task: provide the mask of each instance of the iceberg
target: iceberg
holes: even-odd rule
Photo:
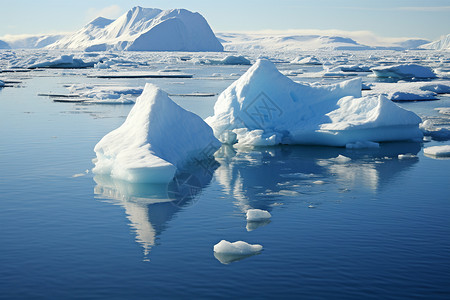
[[[416,64],[400,64],[402,65],[384,66],[375,67],[371,69],[374,74],[378,77],[387,78],[387,77],[396,78],[436,78],[437,76],[430,67],[423,66]]]
[[[94,148],[96,155],[95,166],[93,170],[94,174],[105,174],[117,179],[138,183],[167,183],[171,181],[177,171],[195,160],[200,161],[212,156],[220,146],[220,142],[215,138],[211,129],[200,117],[182,108],[172,101],[166,93],[154,85],[147,83],[142,93],[137,99],[126,120],[121,126],[104,136]]]
[[[115,20],[111,20],[103,18],[98,18],[88,24],[76,33],[67,36],[46,47],[48,49],[76,49],[90,51],[122,50],[141,51],[223,51],[223,47],[216,37],[203,16],[198,13],[194,13],[184,9],[163,10],[136,6]]]
[[[225,240],[221,240],[221,241],[213,247],[215,253],[216,253],[232,255],[238,255],[242,256],[251,255],[260,252],[263,248],[263,246],[256,244],[252,245],[242,241],[237,241],[233,243],[230,242]]]
[[[378,142],[422,139],[423,135],[418,126],[421,120],[417,115],[398,106],[383,96],[375,96],[361,97],[361,79],[357,78],[339,83],[328,85],[297,83],[280,73],[269,60],[258,60],[251,68],[220,95],[214,107],[214,115],[207,118],[206,122],[213,128],[215,136],[223,143],[239,146],[271,146],[279,144],[296,144],[338,146],[343,147],[347,144],[359,142]]]
[[[420,46],[420,48],[434,50],[442,50],[440,51],[450,50],[450,34],[447,34],[447,35],[436,41]]]
[[[263,221],[267,220],[271,218],[271,214],[268,211],[259,209],[249,209],[246,214],[246,218],[248,222],[256,222]]]

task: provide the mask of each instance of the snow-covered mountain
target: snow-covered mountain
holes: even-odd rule
[[[1,40],[0,41],[0,49],[10,49],[10,45],[7,43]]]
[[[223,47],[216,37],[205,19],[198,13],[194,13],[184,9],[163,10],[150,8],[143,8],[138,6],[131,9],[114,21],[103,18],[98,18],[88,24],[76,33],[69,35],[45,48],[50,49],[77,49],[91,51],[118,50],[151,51],[223,51]]]
[[[425,49],[438,50],[450,50],[450,34],[446,34],[448,35],[444,36],[439,40],[426,44],[421,46],[421,48]]]

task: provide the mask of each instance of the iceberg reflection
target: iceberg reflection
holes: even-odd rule
[[[96,183],[94,190],[97,198],[112,200],[112,203],[120,205],[124,207],[131,226],[136,231],[136,241],[142,245],[144,249],[144,254],[147,258],[151,248],[156,244],[157,237],[167,228],[167,224],[179,210],[192,204],[197,198],[202,189],[210,183],[215,168],[217,168],[217,162],[213,161],[213,163],[192,165],[183,170],[178,172],[173,180],[167,184],[155,184],[133,183],[115,179],[104,175],[98,175],[93,178]],[[208,169],[203,168],[208,164]]]
[[[352,149],[310,146],[282,146],[262,148],[235,149],[230,146],[224,146],[215,154],[216,160],[220,162],[220,166],[215,173],[215,177],[222,186],[224,191],[236,200],[235,204],[244,212],[252,208],[264,209],[269,211],[285,197],[298,198],[313,193],[320,188],[314,189],[314,186],[321,186],[322,190],[328,188],[326,184],[334,184],[340,186],[340,190],[347,190],[355,188],[363,188],[375,193],[401,172],[406,170],[416,163],[418,159],[399,160],[397,155],[406,153],[417,154],[421,148],[421,143],[406,142],[408,143],[389,143],[381,144],[379,148],[363,149]]]

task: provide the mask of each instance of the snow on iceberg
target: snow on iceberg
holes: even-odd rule
[[[245,74],[226,89],[219,97],[214,107],[214,115],[205,120],[213,129],[216,137],[224,143],[231,144],[237,143],[237,146],[266,146],[280,144],[310,144],[334,146],[342,146],[360,141],[382,142],[400,140],[421,139],[423,135],[417,125],[422,121],[417,115],[401,108],[382,96],[361,98],[361,80],[357,78],[339,83],[328,85],[297,83],[280,73],[269,60],[258,60]]]
[[[103,18],[94,20],[76,33],[69,35],[45,48],[52,49],[78,49],[90,51],[120,50],[143,51],[223,51],[223,47],[214,34],[203,16],[198,13],[194,13],[184,9],[163,10],[136,6],[114,21]]]
[[[450,145],[444,145],[440,146],[436,146],[428,147],[424,149],[424,153],[427,155],[437,157],[449,157],[450,155]]]
[[[394,78],[436,78],[436,75],[431,68],[423,66],[416,64],[400,64],[402,65],[384,66],[375,67],[371,69],[374,74],[378,77],[381,77],[385,78],[389,77]]]
[[[248,209],[246,213],[246,218],[248,222],[253,222],[264,221],[271,218],[271,214],[268,211],[259,209]]]
[[[146,84],[142,95],[138,97],[135,104],[124,123],[118,128],[104,136],[94,148],[97,157],[93,171],[97,174],[107,174],[114,178],[132,182],[165,183],[170,182],[174,176],[177,169],[181,168],[194,159],[201,159],[209,157],[220,147],[220,143],[213,135],[211,128],[198,116],[182,108],[173,102],[164,91],[151,84]]]

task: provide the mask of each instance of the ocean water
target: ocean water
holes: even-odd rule
[[[48,97],[38,97],[38,92],[65,92],[64,84],[106,82],[99,79],[87,79],[82,72],[45,71],[16,76],[24,82],[18,87],[0,89],[0,299],[106,299],[216,298],[397,299],[450,299],[450,160],[429,158],[423,154],[423,147],[442,144],[437,141],[426,143],[385,143],[378,149],[352,150],[327,147],[283,146],[236,151],[224,145],[217,153],[214,161],[203,162],[184,170],[167,186],[130,184],[91,174],[93,147],[104,135],[121,124],[132,106],[126,105],[89,105],[52,102]],[[210,78],[205,79],[109,80],[108,83],[142,86],[147,80],[158,84],[170,93],[205,92],[221,92],[233,81]],[[214,255],[212,247],[222,239],[260,244],[265,248],[260,254],[235,261]],[[204,117],[211,115],[215,98],[172,97],[182,106]],[[450,98],[443,96],[440,101],[400,104],[422,115],[433,116],[435,107],[450,106]],[[247,224],[244,211],[250,207],[268,210],[272,215],[271,222]],[[223,67],[219,70],[205,68],[193,71],[206,77],[216,72],[243,74],[245,67]],[[346,164],[334,160],[340,154],[352,159]],[[407,153],[418,155],[410,159],[398,159],[398,155]]]

